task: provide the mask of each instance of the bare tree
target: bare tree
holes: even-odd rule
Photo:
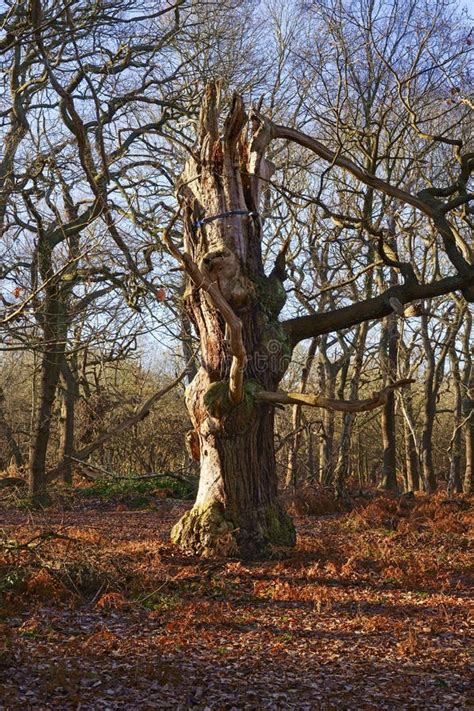
[[[319,463],[334,480],[336,412],[343,412],[342,444],[349,444],[354,414],[385,406],[387,485],[396,486],[394,391],[412,378],[395,379],[398,335],[411,315],[409,306],[457,291],[466,302],[474,302],[474,264],[468,239],[472,216],[470,125],[469,104],[458,88],[467,72],[466,29],[446,0],[436,0],[431,15],[414,0],[399,0],[380,12],[380,3],[334,1],[301,4],[302,32],[294,32],[295,20],[274,3],[264,22],[275,31],[268,42],[247,29],[235,38],[231,20],[260,17],[251,3],[199,4],[178,0],[163,7],[145,2],[115,3],[113,8],[34,0],[17,4],[8,22],[25,30],[6,44],[13,79],[21,70],[5,111],[8,157],[3,167],[8,261],[1,275],[23,290],[21,304],[4,299],[3,323],[20,343],[27,313],[41,357],[41,384],[31,458],[32,496],[40,500],[45,491],[45,464],[56,392],[69,364],[77,385],[79,378],[67,341],[81,314],[121,295],[131,308],[159,309],[164,287],[182,291],[186,313],[174,302],[169,304],[170,337],[182,332],[189,343],[188,318],[199,338],[201,365],[185,393],[191,421],[190,448],[202,467],[197,503],[172,530],[175,542],[201,554],[264,555],[273,546],[294,544],[294,527],[279,500],[274,443],[275,406],[308,406],[325,409],[327,450]],[[279,387],[296,346],[308,338],[313,340],[324,379],[322,393],[280,391]],[[362,376],[369,332],[384,342],[386,384],[371,394]],[[71,457],[72,379],[69,406],[63,412],[62,464]],[[338,487],[347,475],[348,463],[342,458],[337,470]],[[464,368],[460,377],[470,394],[471,369]],[[256,101],[247,114],[242,95],[245,91]],[[312,43],[317,33],[331,36],[331,42]],[[452,347],[455,330],[449,322],[447,347]],[[92,451],[104,434],[78,450]],[[291,213],[291,230],[278,219]],[[284,289],[288,270],[295,288]],[[90,240],[101,239],[89,254]]]
[[[404,313],[408,304],[459,290],[467,301],[474,300],[474,268],[469,253],[463,248],[464,212],[473,196],[465,187],[474,163],[473,154],[464,148],[462,122],[468,118],[464,109],[440,121],[415,52],[400,68],[406,73],[400,78],[392,38],[388,36],[385,60],[394,91],[390,108],[403,107],[404,146],[412,144],[415,156],[407,160],[405,172],[377,174],[378,165],[368,167],[349,157],[357,143],[340,144],[336,133],[320,141],[307,132],[274,121],[255,110],[250,113],[254,132],[249,145],[246,139],[246,117],[241,98],[236,95],[225,121],[220,123],[219,89],[214,85],[209,86],[203,102],[196,149],[183,174],[178,191],[183,216],[185,254],[179,255],[192,281],[188,303],[192,319],[200,335],[203,365],[188,391],[187,402],[200,444],[201,482],[196,505],[173,530],[173,540],[195,551],[254,554],[269,544],[290,544],[293,540],[292,528],[277,499],[273,443],[273,413],[268,404],[301,403],[350,411],[383,404],[394,386],[364,403],[338,403],[334,399],[306,394],[285,394],[276,390],[294,346],[302,340],[349,328],[366,321]],[[321,209],[348,228],[360,227],[378,237],[380,255],[387,267],[398,271],[401,282],[381,289],[379,295],[281,322],[278,317],[284,305],[282,255],[267,277],[261,261],[260,191],[274,170],[265,157],[265,150],[277,140],[292,141],[318,157],[331,177],[354,191],[359,184],[369,187],[371,200],[380,200],[378,225],[373,223],[373,215],[341,214],[324,204]],[[398,256],[389,250],[394,231],[384,226],[384,215],[394,215],[396,241],[406,215],[414,213],[423,225],[432,225],[444,249],[433,272],[419,277],[399,246]],[[451,150],[458,167],[455,179],[439,187],[442,176],[433,160]],[[416,156],[426,156],[426,166],[433,166],[432,178],[419,173]],[[369,19],[372,42],[377,46],[375,34],[381,31],[374,10]],[[428,79],[440,81],[433,67]],[[389,127],[387,113],[378,119]],[[360,16],[351,19],[365,27]],[[411,96],[417,96],[415,108]]]

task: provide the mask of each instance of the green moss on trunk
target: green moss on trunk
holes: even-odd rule
[[[250,379],[245,381],[244,386],[244,397],[242,403],[238,404],[232,403],[229,396],[229,383],[225,381],[218,381],[211,384],[204,395],[204,404],[207,411],[212,417],[221,418],[232,413],[234,416],[239,418],[239,423],[251,417],[255,403],[256,394],[261,387],[256,380]]]
[[[268,557],[272,551],[272,547],[294,547],[296,540],[295,528],[291,519],[277,501],[259,512],[256,524],[251,531],[237,526],[226,517],[222,505],[215,502],[204,506],[196,506],[185,514],[173,528],[171,534],[171,540],[185,550],[204,557],[238,557],[246,559],[255,559]]]
[[[269,544],[274,546],[289,547],[293,547],[296,542],[296,531],[292,519],[284,510],[277,501],[267,507],[265,512],[266,530],[266,534]]]
[[[232,522],[225,518],[222,506],[214,501],[206,506],[195,506],[183,516],[171,531],[171,541],[186,550],[204,557],[217,556],[231,556],[238,555],[238,548],[234,534],[235,528]]]

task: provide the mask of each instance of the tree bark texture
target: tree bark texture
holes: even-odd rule
[[[245,352],[243,397],[240,403],[232,402],[229,384],[230,360],[228,327],[209,295],[193,281],[189,284],[185,297],[188,314],[200,338],[202,365],[186,392],[186,401],[194,429],[195,449],[201,468],[199,491],[194,506],[173,528],[172,540],[190,551],[203,555],[237,555],[249,558],[266,554],[271,546],[292,546],[296,540],[293,524],[278,500],[273,428],[274,410],[272,405],[256,402],[256,389],[275,390],[289,363],[292,348],[278,321],[278,315],[286,300],[278,265],[268,277],[264,273],[261,252],[261,223],[258,210],[264,180],[272,174],[272,166],[263,156],[267,141],[262,128],[256,131],[249,145],[246,136],[247,119],[240,97],[236,96],[223,128],[219,124],[219,89],[214,83],[207,88],[200,117],[199,144],[194,155],[188,162],[178,188],[178,196],[183,214],[185,251],[208,279],[215,284],[240,321]]]
[[[464,364],[462,375],[462,380],[463,396],[462,403],[463,431],[465,446],[465,465],[463,481],[463,489],[464,493],[472,493],[474,490],[474,347],[471,342],[472,334],[472,315],[467,309],[464,316],[464,336],[463,340]]]
[[[463,489],[464,493],[471,493],[474,489],[474,364],[471,357],[469,366],[470,374],[466,380],[467,384],[466,393],[463,399],[464,436],[465,448],[465,467],[463,485]]]
[[[45,289],[45,298],[38,316],[43,333],[44,345],[41,361],[39,390],[37,398],[37,405],[34,417],[29,466],[29,494],[33,505],[43,505],[47,500],[46,459],[51,430],[51,424],[56,393],[60,375],[61,365],[64,355],[66,343],[67,331],[65,306],[61,298],[59,285],[55,281],[51,281],[53,271],[50,245],[43,243],[40,247],[38,256],[41,275],[45,283],[49,281]]]
[[[416,444],[413,434],[408,423],[404,421],[405,455],[405,466],[406,470],[405,479],[405,484],[406,492],[414,492],[420,490],[419,462]],[[411,395],[409,393],[406,407],[413,422]]]
[[[63,354],[59,345],[55,344],[46,348],[43,354],[41,364],[41,374],[40,387],[38,395],[38,406],[34,422],[34,430],[32,434],[32,442],[30,452],[29,475],[29,494],[32,501],[35,505],[43,505],[47,499],[46,458],[51,429],[51,422],[53,415],[53,409],[60,372],[60,364]]]

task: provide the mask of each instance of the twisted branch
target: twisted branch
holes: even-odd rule
[[[230,350],[232,357],[229,379],[229,397],[232,403],[237,404],[242,402],[244,394],[244,375],[246,352],[243,344],[242,331],[242,323],[222,294],[217,284],[211,280],[205,269],[198,266],[188,253],[181,253],[171,240],[170,233],[179,215],[179,210],[177,210],[163,233],[162,237],[170,252],[183,266],[188,275],[197,288],[203,289],[210,297],[214,305],[223,318],[228,328]]]
[[[256,395],[256,399],[260,401],[276,405],[292,405],[297,404],[337,411],[349,413],[370,411],[379,407],[386,403],[388,395],[396,389],[406,386],[414,382],[414,379],[405,379],[394,382],[382,390],[374,392],[371,398],[359,400],[347,400],[327,398],[318,394],[294,393],[293,392],[287,393],[279,391],[274,392],[270,391],[259,391]]]

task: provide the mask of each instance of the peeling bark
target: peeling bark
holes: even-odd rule
[[[261,175],[270,175],[273,167],[264,157],[267,140],[261,127],[249,142],[246,134],[247,118],[240,97],[236,96],[223,126],[219,126],[219,87],[214,83],[207,88],[200,117],[199,144],[194,157],[189,160],[178,186],[178,194],[183,215],[185,253],[182,258],[191,277],[185,296],[187,311],[200,337],[202,365],[186,392],[186,402],[194,428],[193,451],[199,453],[201,469],[200,485],[195,505],[173,529],[172,539],[186,549],[204,555],[237,555],[255,557],[268,553],[269,547],[294,545],[295,529],[278,500],[273,434],[273,406],[256,402],[255,391],[260,388],[273,391],[287,368],[291,355],[288,339],[276,320],[285,300],[284,288],[276,275],[265,276],[261,253],[261,221],[257,213],[262,187]],[[222,305],[207,286],[207,280],[216,288],[240,323],[245,360],[238,363],[243,377],[237,385],[232,372],[236,357],[228,317],[223,314]],[[200,289],[199,272],[207,279]],[[240,398],[234,398],[237,387],[242,387]]]
[[[274,404],[302,404],[345,412],[371,410],[385,403],[394,389],[412,381],[398,382],[364,400],[354,402],[314,394],[282,393],[276,389],[288,366],[295,341],[278,319],[286,297],[283,286],[285,246],[269,276],[265,276],[261,252],[262,227],[258,211],[262,189],[274,168],[263,154],[272,136],[267,121],[256,120],[252,123],[254,134],[248,141],[247,119],[241,98],[236,95],[224,124],[220,126],[218,86],[214,83],[207,87],[201,111],[197,146],[182,175],[177,190],[183,220],[185,253],[181,254],[170,239],[171,227],[177,219],[177,213],[163,234],[163,238],[173,256],[181,261],[189,278],[185,294],[186,309],[200,339],[202,364],[186,392],[186,403],[195,432],[187,437],[193,456],[199,456],[201,471],[199,490],[194,507],[172,529],[172,540],[191,552],[203,555],[236,555],[247,558],[265,556],[272,547],[290,546],[295,544],[295,529],[278,499],[273,426]]]

